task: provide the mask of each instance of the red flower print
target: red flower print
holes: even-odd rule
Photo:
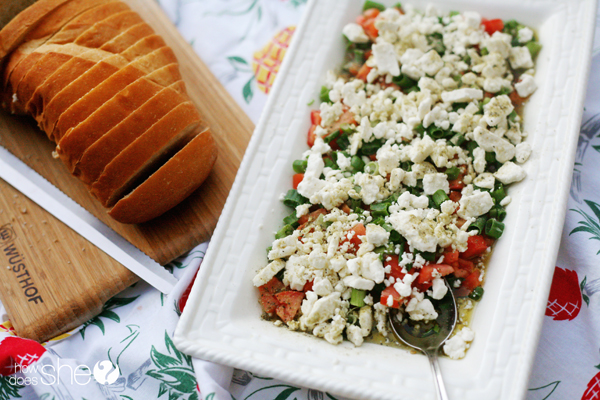
[[[198,272],[199,271],[197,271],[189,285],[183,293],[179,301],[178,306],[180,312],[183,312],[184,308],[187,303],[191,290],[197,276]]]
[[[556,266],[549,297],[545,315],[549,316],[558,321],[563,320],[573,320],[578,314],[582,305],[582,289],[579,283],[577,273],[573,270],[563,269]],[[583,281],[582,286],[586,283]]]
[[[0,376],[7,376],[16,372],[16,365],[20,368],[27,367],[31,364],[39,359],[46,350],[38,343],[32,340],[19,338],[20,337],[6,337],[0,341]]]
[[[600,371],[591,379],[587,385],[586,391],[584,393],[581,400],[600,400]]]

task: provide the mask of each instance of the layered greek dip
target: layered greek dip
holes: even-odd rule
[[[425,11],[399,5],[388,8],[367,0],[362,15],[342,29],[348,46],[343,67],[337,72],[329,71],[320,95],[320,109],[312,111],[307,141],[309,148],[293,165],[293,187],[281,199],[291,210],[267,252],[268,261],[253,278],[265,316],[278,325],[313,334],[337,345],[345,339],[358,346],[375,333],[388,337],[388,313],[391,308],[400,308],[404,317],[416,321],[436,320],[435,302],[447,294],[446,278],[460,304],[459,325],[443,349],[450,358],[462,358],[474,336],[468,325],[467,313],[482,296],[486,262],[495,241],[501,237],[509,203],[508,186],[527,177],[522,166],[532,151],[525,139],[519,107],[536,89],[533,61],[541,48],[532,30],[515,21],[489,20],[474,12],[452,12],[446,15],[430,5]]]

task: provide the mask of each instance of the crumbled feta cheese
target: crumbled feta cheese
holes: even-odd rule
[[[444,173],[427,173],[423,178],[423,187],[425,195],[431,195],[439,190],[443,190],[447,195],[449,192],[449,183],[447,178],[448,176]]]
[[[521,181],[526,177],[526,173],[523,168],[509,161],[503,164],[494,174],[495,178],[504,184],[508,184]]]
[[[521,43],[526,43],[532,40],[534,35],[533,31],[529,28],[525,27],[518,30],[518,35],[517,33],[518,41]]]
[[[342,31],[343,34],[347,37],[349,41],[357,43],[365,43],[369,41],[368,37],[361,26],[355,23],[350,23],[345,25]]]
[[[463,327],[463,329],[455,334],[455,335],[446,341],[443,347],[444,352],[452,359],[459,359],[464,358],[466,354],[466,350],[470,345],[474,338],[474,333],[471,329],[467,327]]]
[[[459,200],[460,208],[458,212],[458,215],[464,218],[476,218],[488,212],[493,207],[494,203],[490,193],[486,191],[475,190],[469,193],[465,188],[463,191],[461,199]]]
[[[268,254],[268,259],[273,260],[289,256],[295,253],[297,249],[298,241],[294,235],[290,235],[284,238],[278,239],[273,242],[272,249]]]
[[[525,98],[530,96],[538,88],[535,82],[534,77],[528,74],[523,74],[519,82],[514,85],[516,90],[520,97]]]
[[[263,268],[254,276],[253,281],[254,285],[257,287],[261,286],[267,283],[280,271],[285,267],[285,262],[279,259],[276,259]]]
[[[366,227],[366,237],[367,241],[377,247],[385,245],[389,239],[390,233],[386,231],[383,227],[375,224],[368,224]]]
[[[423,293],[419,293],[411,298],[411,299],[406,306],[406,311],[409,315],[411,320],[420,321],[429,321],[434,320],[438,317],[438,313],[435,310],[433,305],[429,299],[425,299]]]
[[[433,279],[432,292],[432,293],[431,297],[434,299],[439,300],[443,298],[446,294],[448,290],[448,289],[443,278],[437,277]]]
[[[529,68],[533,68],[533,62],[531,57],[531,53],[529,51],[527,47],[512,47],[510,53],[509,61],[513,69]]]
[[[516,145],[516,155],[515,155],[517,163],[522,163],[526,162],[529,158],[531,154],[532,150],[530,144],[526,142],[523,142]]]
[[[380,73],[384,74],[387,73],[391,74],[393,76],[398,76],[400,73],[400,68],[394,47],[391,43],[383,42],[378,42],[373,45],[372,48],[375,65],[376,65]]]
[[[479,100],[483,99],[483,91],[479,89],[467,88],[463,88],[450,91],[442,92],[442,100],[447,103],[462,102],[469,102],[473,100]]]

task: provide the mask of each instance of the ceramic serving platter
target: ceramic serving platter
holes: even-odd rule
[[[367,343],[357,349],[349,342],[336,346],[306,334],[289,331],[261,319],[258,292],[251,282],[254,275],[266,262],[265,253],[288,210],[278,199],[290,188],[293,172],[290,164],[305,151],[310,109],[318,107],[318,94],[327,70],[340,67],[345,46],[340,30],[361,12],[363,0],[313,0],[308,5],[260,122],[252,138],[187,305],[175,334],[175,344],[183,351],[197,357],[331,393],[358,399],[435,399],[433,384],[427,358],[404,350]],[[524,398],[541,328],[565,214],[589,67],[596,8],[596,0],[485,0],[443,1],[431,2],[442,10],[477,11],[486,18],[516,19],[536,30],[543,48],[536,62],[536,81],[539,88],[524,109],[524,129],[534,150],[531,158],[524,166],[528,175],[524,182],[510,186],[511,204],[507,207],[506,230],[496,247],[487,272],[484,297],[475,309],[471,325],[476,337],[466,357],[461,360],[441,359],[441,366],[451,398],[467,400],[518,399]],[[427,2],[403,1],[424,9]]]

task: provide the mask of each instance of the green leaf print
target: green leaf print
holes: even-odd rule
[[[278,384],[278,385],[267,386],[262,388],[258,389],[247,396],[244,400],[249,400],[252,398],[252,400],[258,399],[261,397],[253,397],[256,394],[262,391],[272,389],[279,388],[283,388],[283,389],[274,400],[285,400],[289,398],[293,392],[300,390],[300,388],[287,385]]]
[[[22,397],[19,393],[20,390],[24,388],[24,386],[17,383],[14,384],[10,382],[10,376],[0,376],[0,400],[8,400],[14,398],[20,398]]]
[[[205,397],[205,400],[213,400],[215,396],[215,393],[214,392],[209,394]]]
[[[549,398],[556,389],[560,383],[562,381],[555,381],[546,385],[536,388],[527,389],[530,391],[540,391],[545,392],[551,388],[551,391],[541,400],[545,400]]]
[[[243,58],[238,56],[229,56],[227,58],[230,63],[235,70],[241,72],[250,73],[253,71],[252,70],[249,63]]]
[[[591,234],[590,240],[596,240],[600,241],[600,205],[592,201],[588,200],[584,200],[593,213],[593,216],[588,215],[585,211],[578,209],[571,209],[571,211],[575,211],[585,218],[583,220],[578,222],[579,226],[572,230],[569,235],[579,232],[585,232]],[[600,249],[599,251],[595,254],[600,254]]]
[[[251,101],[253,97],[253,90],[252,83],[256,77],[252,76],[246,84],[244,85],[243,90],[243,96],[245,101],[249,104]]]
[[[182,353],[177,350],[167,332],[165,330],[165,345],[167,353],[160,353],[153,345],[151,351],[151,359],[156,368],[146,372],[147,375],[161,382],[159,386],[158,398],[162,397],[164,394],[168,394],[169,400],[174,399],[197,400],[198,396],[196,388],[197,384],[190,357]]]
[[[114,297],[108,300],[104,305],[101,313],[97,316],[84,323],[80,331],[81,336],[85,341],[85,331],[90,325],[94,325],[98,327],[101,331],[104,336],[105,332],[105,328],[101,318],[107,318],[115,322],[120,323],[120,317],[116,313],[110,310],[122,307],[131,303],[136,300],[140,295],[132,297],[124,298]]]

